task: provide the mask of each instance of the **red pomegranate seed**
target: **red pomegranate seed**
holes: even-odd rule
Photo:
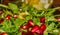
[[[33,33],[37,32],[35,31],[39,29],[39,28],[40,27],[36,25],[32,27],[31,32]]]
[[[24,30],[23,26],[20,26],[20,29],[23,30]]]
[[[24,25],[27,30],[30,26],[29,24],[25,24],[27,25]]]
[[[37,30],[36,29],[36,33],[41,34],[43,34],[45,29],[46,29],[46,25],[44,24],[42,24],[40,28]]]
[[[8,35],[8,34],[4,32],[3,31],[0,35]]]
[[[4,20],[4,18],[1,18],[0,22],[1,24]]]
[[[39,34],[43,34],[44,31],[41,29],[39,29],[35,31],[37,32],[35,33]]]
[[[33,35],[35,34],[29,31],[25,34],[28,35]]]
[[[40,20],[41,23],[44,23],[45,21],[45,17],[41,17]]]
[[[31,26],[28,24],[27,24],[23,26],[20,26],[21,31],[22,30],[27,29]]]
[[[31,20],[28,20],[28,24],[29,24],[33,26],[34,26],[33,20],[29,19]]]
[[[41,29],[44,31],[46,29],[46,25],[44,24],[42,24],[40,28]]]
[[[25,35],[24,31],[23,30],[22,35]]]
[[[9,13],[6,17],[7,20],[10,20],[10,16]]]

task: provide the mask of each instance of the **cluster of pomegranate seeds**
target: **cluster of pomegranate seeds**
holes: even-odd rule
[[[46,26],[47,25],[43,24],[39,27],[40,26],[36,26],[32,27],[31,32],[34,33],[35,33],[35,32],[39,34],[43,34],[44,30],[45,32]]]
[[[20,26],[20,29],[27,29],[31,26],[33,25],[33,21],[32,20],[28,20],[27,24],[23,26]]]
[[[11,15],[10,17],[9,13],[6,17],[7,20],[10,20]]]
[[[29,30],[30,31],[25,34],[28,35],[34,35],[34,33],[36,33],[40,35],[43,35],[44,30],[45,32],[46,26],[44,23],[45,23],[45,17],[41,17],[40,20],[40,22],[43,24],[41,26],[35,25],[34,26],[33,20],[29,19],[31,20],[28,20],[27,24],[23,26],[20,26],[20,29],[25,30],[23,29],[28,29],[31,25],[32,28]]]
[[[0,14],[4,13],[2,12],[4,11],[0,10]]]
[[[44,23],[45,21],[45,17],[41,17],[40,20],[41,23]]]
[[[44,30],[45,32],[46,26],[47,25],[43,24],[39,27],[41,28],[36,32],[39,34],[43,34]]]
[[[4,18],[1,18],[0,21],[1,24],[4,20]]]
[[[8,35],[8,34],[4,32],[3,31],[0,35]]]

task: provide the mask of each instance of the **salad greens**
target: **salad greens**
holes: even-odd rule
[[[3,11],[3,13],[4,14],[0,15],[0,19],[3,18],[4,18],[4,22],[0,23],[0,29],[1,31],[0,32],[7,32],[8,34],[9,35],[23,35],[21,34],[22,32],[19,27],[22,25],[26,24],[26,22],[30,19],[32,19],[35,24],[40,26],[41,24],[39,20],[40,17],[44,16],[45,18],[45,23],[47,27],[45,31],[44,30],[44,35],[54,35],[58,35],[60,33],[60,26],[58,29],[58,25],[60,25],[60,22],[58,22],[55,17],[57,17],[52,14],[56,11],[56,9],[59,7],[55,8],[51,8],[43,10],[38,10],[34,8],[31,6],[25,5],[27,6],[22,6],[18,7],[16,4],[10,3],[9,2],[8,6],[1,4],[0,5],[1,8],[0,9],[4,10]],[[28,15],[24,14],[23,17],[24,19],[19,18],[20,13],[24,13],[22,12],[28,12],[30,14]],[[9,13],[11,15],[11,19],[10,20],[6,20],[6,17]],[[14,13],[15,14],[18,14],[17,18],[13,18]],[[59,32],[53,32],[55,29],[59,31]],[[21,7],[22,11],[19,10]],[[57,25],[56,24],[57,21]],[[3,16],[3,17],[2,18],[2,16]],[[58,33],[58,34],[57,34],[57,33]]]

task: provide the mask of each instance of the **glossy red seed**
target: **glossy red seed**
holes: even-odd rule
[[[29,19],[31,20],[28,20],[28,24],[29,24],[33,26],[34,25],[33,20]]]
[[[39,28],[40,27],[36,25],[32,27],[31,32],[33,33],[37,32],[35,31],[39,29]]]
[[[24,25],[27,30],[30,26],[29,24],[25,24],[27,25]]]
[[[21,31],[22,30],[27,29],[31,26],[28,24],[27,24],[23,26],[20,26]]]
[[[35,34],[29,31],[25,34],[28,35],[33,35]]]
[[[44,34],[43,33],[46,28],[46,25],[44,24],[43,23],[37,31],[36,29],[36,33],[40,34]]]
[[[23,30],[22,35],[25,35],[24,31]]]
[[[3,31],[0,35],[8,35],[8,34],[4,32]]]
[[[24,30],[23,26],[20,26],[20,29],[23,30]]]
[[[4,11],[0,10],[0,14],[4,13],[2,12]]]
[[[10,16],[9,13],[6,17],[7,20],[10,20]]]
[[[41,17],[40,20],[41,23],[44,23],[45,21],[45,17]]]
[[[15,15],[12,17],[17,18],[17,14],[13,14]]]
[[[43,34],[44,31],[41,29],[39,29],[35,31],[37,32],[35,33],[39,34]]]
[[[40,28],[41,29],[44,31],[46,29],[46,25],[44,24],[42,24]]]
[[[4,18],[1,18],[0,21],[1,24],[4,20]]]

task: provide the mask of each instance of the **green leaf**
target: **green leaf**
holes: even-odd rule
[[[1,4],[0,3],[0,7],[8,8],[8,6]]]
[[[16,35],[22,35],[22,32],[20,32]]]
[[[5,20],[1,25],[2,25],[0,28],[6,32],[10,32],[10,27],[7,25],[11,24],[7,22],[9,21]]]
[[[18,8],[18,6],[14,4],[10,3],[9,4],[8,3],[9,7],[13,12],[14,13],[19,13]]]
[[[15,26],[18,28],[20,25],[24,24],[25,20],[19,19],[19,18],[13,21]]]
[[[55,17],[53,16],[47,16],[46,18],[46,22],[49,21],[56,21]]]
[[[26,22],[27,21],[32,18],[29,16],[24,17],[26,18]]]
[[[32,18],[34,23],[38,25],[39,23],[40,25],[39,19],[34,17]]]
[[[46,30],[48,31],[52,31],[54,29],[55,23],[51,23],[47,28]]]
[[[44,31],[44,35],[48,35],[48,32],[46,31]]]
[[[17,5],[11,3],[7,4],[9,5],[10,9],[15,10],[19,9],[18,8]]]

